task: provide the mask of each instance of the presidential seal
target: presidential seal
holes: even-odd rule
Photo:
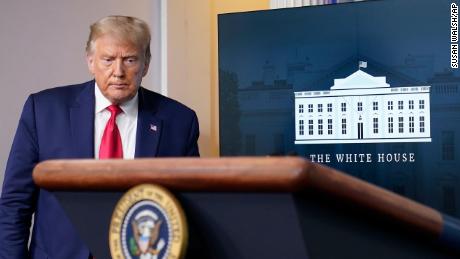
[[[150,184],[142,184],[131,189],[120,199],[115,208],[111,220],[109,238],[110,250],[112,258],[129,259],[142,259],[183,258],[185,255],[185,249],[187,244],[188,232],[184,213],[179,203],[169,191],[162,187]]]

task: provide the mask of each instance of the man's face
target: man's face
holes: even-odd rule
[[[148,63],[145,57],[145,51],[143,47],[126,40],[120,40],[110,35],[105,35],[95,40],[92,52],[87,54],[87,61],[89,69],[95,78],[98,86],[104,96],[114,104],[120,104],[129,100],[135,96],[143,77],[147,74],[148,68]]]

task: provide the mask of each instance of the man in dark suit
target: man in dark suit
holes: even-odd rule
[[[100,20],[91,26],[91,31],[87,46],[87,61],[90,72],[94,75],[95,80],[81,84],[50,89],[30,95],[24,106],[7,164],[0,205],[0,258],[90,258],[90,252],[78,235],[56,199],[52,194],[35,186],[32,179],[32,169],[38,163],[48,159],[71,158],[126,158],[176,156],[199,156],[197,142],[199,134],[197,117],[194,111],[173,100],[140,87],[141,81],[148,71],[150,56],[150,35],[148,27],[144,22],[136,18],[120,16],[110,16]],[[34,225],[29,249],[28,242],[31,218],[34,213]]]

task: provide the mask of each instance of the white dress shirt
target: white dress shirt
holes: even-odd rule
[[[135,97],[119,106],[124,111],[117,116],[116,121],[121,137],[123,152],[123,159],[133,159],[135,154],[136,135],[138,112],[138,94],[136,93]],[[102,93],[96,83],[95,88],[95,112],[94,135],[94,150],[95,158],[99,159],[99,151],[102,137],[108,120],[109,120],[111,113],[106,108],[112,104]]]

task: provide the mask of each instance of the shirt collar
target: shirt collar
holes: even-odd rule
[[[102,93],[99,88],[96,82],[95,84],[95,113],[99,113],[103,111],[109,106],[112,104]],[[124,103],[118,106],[123,110],[123,112],[130,116],[135,116],[137,115],[138,107],[138,94],[136,91],[136,95],[131,99]]]

